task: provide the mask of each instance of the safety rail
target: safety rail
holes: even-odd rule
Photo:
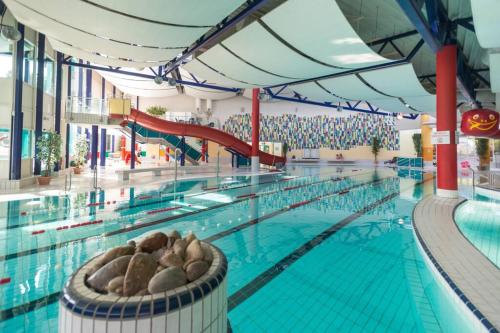
[[[474,189],[477,186],[484,188],[495,190],[500,190],[500,171],[482,170],[476,170],[469,168],[472,173],[472,184]]]
[[[423,168],[423,160],[421,157],[413,158],[404,158],[398,157],[397,160],[396,165],[399,167],[419,168]]]
[[[66,101],[66,112],[70,113],[89,114],[104,116],[108,116],[108,107],[109,103],[108,99],[94,98],[89,98],[74,96],[69,96]]]

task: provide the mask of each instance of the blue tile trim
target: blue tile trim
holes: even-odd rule
[[[415,211],[417,206],[415,206],[413,210],[412,217],[412,224],[418,241],[422,247],[425,253],[443,278],[462,301],[472,312],[481,323],[489,332],[494,333],[500,333],[492,324],[479,310],[467,297],[457,285],[453,281],[449,275],[445,272],[441,266],[434,257],[421,236],[415,223]],[[455,206],[453,213],[453,217],[455,211],[458,206]]]
[[[147,318],[156,315],[168,313],[189,306],[212,292],[225,279],[227,272],[227,259],[218,248],[212,245],[216,251],[219,258],[219,263],[214,272],[209,276],[199,286],[195,284],[188,287],[188,289],[177,295],[172,295],[167,298],[161,298],[151,301],[151,296],[146,296],[139,301],[135,302],[123,303],[100,302],[82,296],[72,287],[73,281],[80,270],[76,272],[65,286],[60,299],[62,306],[73,312],[83,316],[88,317],[111,319],[121,319],[132,318],[136,319]]]

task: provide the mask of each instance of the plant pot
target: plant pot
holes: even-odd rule
[[[83,170],[79,167],[75,167],[73,168],[74,174],[81,174],[81,170]]]
[[[51,177],[49,176],[40,176],[36,179],[38,180],[38,184],[41,185],[49,185],[51,180]]]

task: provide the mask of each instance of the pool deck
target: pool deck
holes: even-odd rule
[[[498,332],[500,328],[500,270],[467,240],[458,228],[454,221],[454,210],[466,199],[446,199],[430,195],[424,198],[415,208],[413,216],[414,228],[420,243],[433,264],[451,288],[481,322],[489,332]]]

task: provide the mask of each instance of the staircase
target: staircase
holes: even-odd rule
[[[174,135],[170,135],[164,134],[154,131],[148,129],[136,124],[136,140],[141,143],[145,143],[158,144],[164,145],[175,151],[176,148],[180,148],[181,140],[180,138]],[[201,157],[201,153],[189,144],[186,142],[185,146],[186,150],[185,158],[193,165],[199,165],[198,161]],[[126,127],[123,127],[122,130],[123,133],[130,137],[131,135],[131,128],[132,124],[130,124]]]

